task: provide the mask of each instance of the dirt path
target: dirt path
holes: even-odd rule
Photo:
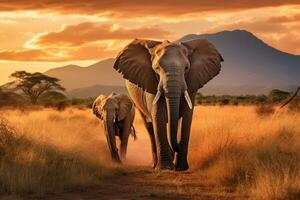
[[[162,199],[166,200],[171,199],[190,199],[213,200],[222,200],[245,199],[245,198],[231,191],[227,188],[221,187],[207,181],[207,179],[198,173],[188,172],[181,173],[179,172],[170,172],[168,171],[158,172],[148,168],[137,167],[126,170],[122,170],[109,179],[104,179],[103,185],[96,188],[91,188],[85,191],[68,193],[52,196],[52,195],[42,199],[50,200],[54,199],[63,200],[84,200],[82,199],[94,200],[98,199],[105,200],[132,200]]]

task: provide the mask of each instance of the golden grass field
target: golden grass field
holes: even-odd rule
[[[300,199],[300,113],[293,113],[276,108],[275,114],[263,116],[258,115],[255,111],[255,106],[197,106],[194,113],[189,152],[190,171],[186,173],[153,171],[150,167],[151,163],[150,142],[138,114],[135,120],[135,127],[137,131],[137,142],[130,138],[126,163],[122,167],[116,166],[111,163],[103,132],[100,124],[89,109],[83,110],[69,108],[62,112],[49,109],[40,109],[20,111],[5,109],[1,110],[0,143],[0,191],[3,199],[12,199],[33,198],[37,196],[52,199],[52,194],[66,194],[67,199],[75,199],[71,194],[89,195],[94,194],[100,196],[111,195],[118,199],[139,199],[146,198],[167,199],[166,196],[175,195],[184,199],[188,197],[194,199],[258,199],[267,200]],[[121,195],[110,187],[118,187],[119,183]],[[137,193],[140,186],[143,193],[148,190],[144,196]],[[127,192],[129,196],[119,198]],[[139,196],[133,198],[130,194]],[[65,199],[63,195],[59,198]]]

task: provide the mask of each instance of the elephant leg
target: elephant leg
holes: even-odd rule
[[[131,127],[133,122],[134,116],[133,117],[131,113],[129,116],[124,119],[124,122],[122,128],[120,137],[121,141],[121,157],[122,161],[125,161],[126,159],[127,148],[129,136],[130,135]]]
[[[107,142],[111,155],[113,161],[117,163],[121,163],[121,161],[118,154],[118,149],[116,147],[116,143],[115,136],[111,136],[111,135],[107,133],[107,130],[105,135],[106,135]]]
[[[181,151],[177,153],[176,152],[175,161],[175,170],[178,171],[184,171],[189,169],[188,160],[187,162],[188,147],[190,135],[191,123],[192,123],[193,109],[191,111],[187,105],[183,105],[182,112],[182,117],[181,132],[180,141],[179,143]]]
[[[152,156],[153,168],[155,168],[157,164],[157,150],[155,140],[154,132],[153,128],[153,124],[151,122],[147,122],[145,115],[144,115],[140,112],[143,122],[146,128],[150,138],[151,146]]]
[[[165,100],[161,98],[157,103],[153,106],[151,114],[152,115],[153,127],[155,138],[156,145],[157,149],[157,156],[158,156],[156,169],[174,169],[174,166],[172,157],[171,148],[170,148],[167,136],[167,125],[166,127],[167,121],[167,117]]]
[[[126,160],[127,147],[128,143],[129,135],[129,133],[130,135],[129,130],[125,130],[122,132],[121,139],[121,160],[124,161]]]

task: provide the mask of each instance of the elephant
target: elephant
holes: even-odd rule
[[[207,39],[198,39],[182,42],[159,41],[140,39],[135,39],[117,54],[113,68],[123,76],[129,95],[140,113],[142,117],[151,141],[153,167],[157,169],[166,169],[180,171],[188,170],[189,166],[187,158],[188,154],[188,149],[194,104],[194,99],[198,89],[202,87],[219,73],[221,69],[221,64],[224,60],[216,48]],[[178,143],[177,132],[180,132],[180,139]],[[178,127],[182,128],[178,131]]]
[[[131,134],[136,140],[136,133],[133,124],[134,119],[135,115],[135,107],[130,99],[127,95],[121,94],[111,93],[109,96],[101,95],[97,97],[92,106],[93,112],[96,116],[98,118],[102,121],[107,141],[108,146],[110,151],[112,160],[117,163],[122,163],[122,161],[125,161],[129,136]],[[120,144],[121,154],[120,152],[121,160],[116,145],[116,141],[115,136],[118,136],[120,139]]]

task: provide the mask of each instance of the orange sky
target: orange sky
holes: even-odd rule
[[[236,0],[227,1],[213,0],[180,0],[154,0],[150,1],[134,0],[129,1],[103,0],[87,0],[83,1],[69,0],[46,0],[36,1],[30,0],[24,1],[18,0],[4,1],[0,0],[0,84],[7,82],[9,74],[16,70],[38,71],[42,72],[50,68],[65,65],[70,63],[85,66],[104,58],[113,57],[125,45],[134,38],[168,39],[173,40],[190,33],[211,33],[224,30],[244,29],[250,31],[269,44],[283,51],[300,55],[300,0],[254,0],[250,1]]]

